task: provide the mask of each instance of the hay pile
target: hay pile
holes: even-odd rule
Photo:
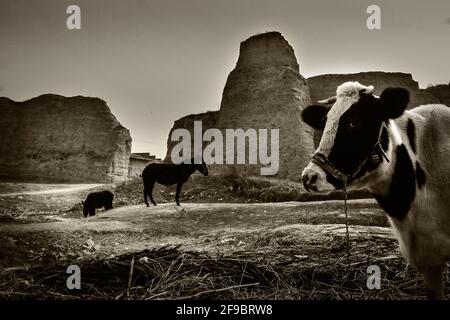
[[[41,265],[26,269],[7,269],[0,273],[0,298],[13,299],[29,298],[42,299],[238,299],[399,299],[424,298],[425,293],[422,287],[422,281],[417,273],[405,267],[404,261],[395,256],[388,256],[380,260],[383,265],[383,278],[381,290],[368,290],[366,286],[367,276],[365,259],[361,260],[361,252],[354,252],[359,248],[354,248],[353,254],[357,255],[360,262],[351,261],[350,268],[341,252],[336,252],[341,258],[329,253],[329,259],[320,258],[320,263],[297,256],[278,255],[267,252],[234,252],[232,256],[214,256],[201,252],[186,252],[177,247],[165,247],[122,255],[111,259],[86,261],[81,264],[81,290],[68,290],[66,286],[68,264]]]

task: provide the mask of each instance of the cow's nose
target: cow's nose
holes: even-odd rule
[[[305,171],[302,176],[303,185],[306,190],[309,191],[318,191],[316,186],[315,183],[317,182],[319,175],[318,173],[312,170],[305,170]]]

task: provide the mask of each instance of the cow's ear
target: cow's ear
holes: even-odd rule
[[[384,90],[380,96],[381,112],[382,120],[395,119],[401,116],[407,107],[409,102],[409,93],[407,89],[401,88],[389,87]]]
[[[302,111],[302,120],[307,124],[315,129],[319,130],[323,130],[325,125],[326,120],[326,116],[330,108],[322,105],[311,105],[307,107]]]

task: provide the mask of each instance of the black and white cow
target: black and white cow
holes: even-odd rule
[[[303,184],[307,190],[315,192],[325,192],[342,188],[346,185],[347,190],[366,188],[370,191],[387,214],[400,245],[400,250],[409,263],[422,273],[430,298],[442,298],[444,289],[443,272],[446,261],[450,260],[450,108],[443,105],[424,105],[406,111],[410,96],[406,89],[398,88],[386,88],[379,97],[374,95],[372,86],[364,86],[357,82],[346,82],[337,88],[336,96],[319,102],[323,104],[334,103],[331,107],[320,105],[311,105],[304,109],[302,117],[305,122],[316,129],[324,130],[318,149],[302,174]]]

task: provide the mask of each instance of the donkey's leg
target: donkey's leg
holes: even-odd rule
[[[179,199],[179,197],[183,183],[182,182],[178,182],[180,183],[177,183],[176,192],[176,203],[179,207],[180,206]]]
[[[153,198],[153,197],[152,193],[154,188],[155,182],[156,181],[151,181],[153,182],[149,183],[148,188],[148,193],[150,197],[150,199],[153,205],[155,206],[157,205]]]
[[[105,211],[109,210],[113,208],[112,200],[110,201],[108,200],[105,205],[105,207],[104,205]]]
[[[443,266],[433,266],[425,268],[422,272],[424,277],[425,286],[427,290],[427,294],[429,299],[443,299],[444,290],[443,271]]]
[[[149,206],[149,202],[148,204],[147,196],[149,196],[152,203],[152,204],[156,206],[156,204],[154,200],[153,199],[152,194],[155,182],[156,181],[151,181],[147,183],[144,183],[144,188],[143,192],[144,198],[144,203],[145,203],[148,208]]]
[[[148,208],[149,206],[149,204],[147,199],[148,191],[147,187],[145,185],[144,187],[143,193],[144,199],[144,203],[145,203]]]

